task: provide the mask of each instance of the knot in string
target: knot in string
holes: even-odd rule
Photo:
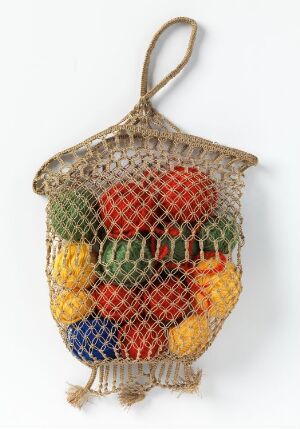
[[[149,120],[155,115],[154,110],[150,102],[147,97],[143,96],[141,96],[137,104],[136,104],[131,112],[130,116],[132,117],[134,121],[142,122],[143,123],[148,124]]]
[[[192,54],[197,32],[197,24],[193,19],[185,17],[177,17],[166,22],[155,34],[147,50],[143,66],[141,81],[140,99],[131,112],[122,119],[119,123],[124,123],[124,120],[134,124],[138,123],[151,127],[151,124],[160,129],[170,129],[177,132],[181,131],[170,121],[163,115],[153,108],[151,104],[150,99],[173,78],[180,73],[187,64]],[[188,24],[191,28],[191,32],[186,51],[184,56],[180,63],[157,84],[151,88],[148,87],[149,75],[149,70],[151,55],[155,47],[160,36],[171,26],[178,23],[181,24]]]
[[[152,114],[153,113],[153,109],[151,104],[147,97],[144,95],[140,97],[139,101],[134,108],[136,112],[142,116],[148,116]]]

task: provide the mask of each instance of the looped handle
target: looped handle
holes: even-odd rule
[[[195,40],[197,31],[197,24],[195,20],[185,17],[177,17],[166,22],[157,32],[154,36],[147,50],[144,62],[142,74],[141,85],[141,100],[147,101],[163,87],[183,69],[188,62],[192,54],[192,50],[194,45]],[[161,34],[168,28],[173,25],[178,23],[184,23],[190,25],[192,29],[187,49],[185,54],[181,62],[167,75],[155,86],[148,91],[148,75],[151,55]]]

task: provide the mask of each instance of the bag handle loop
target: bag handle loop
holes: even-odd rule
[[[184,17],[176,17],[166,22],[155,34],[147,50],[143,66],[141,82],[141,101],[147,101],[152,97],[172,79],[181,72],[181,71],[186,65],[191,57],[197,31],[197,25],[196,21],[190,18]],[[152,53],[154,49],[159,38],[164,31],[171,26],[178,23],[182,23],[187,24],[191,26],[191,33],[186,52],[181,62],[156,85],[152,88],[148,90],[148,81],[149,67]]]
[[[197,23],[192,19],[185,17],[177,17],[165,23],[154,36],[146,53],[143,67],[141,85],[141,95],[140,100],[136,107],[140,107],[145,108],[150,98],[180,72],[188,62],[191,56],[195,40],[197,29]],[[192,29],[187,49],[182,61],[163,79],[155,86],[148,91],[148,74],[151,54],[161,34],[169,27],[177,23],[184,23],[190,25]],[[42,165],[35,177],[33,183],[33,190],[38,194],[43,195],[47,195],[46,186],[48,181],[50,187],[55,185],[51,185],[49,181],[49,170],[51,170],[50,164],[54,161],[57,161],[60,156],[69,154],[83,147],[88,146],[95,139],[100,137],[102,132],[82,142],[59,153],[58,153]],[[168,123],[170,127],[179,132],[180,130],[163,116],[157,112],[152,107],[152,109],[159,117],[159,118]],[[131,117],[131,112],[117,124],[126,124],[126,120]],[[56,173],[52,176],[54,180],[59,179],[59,174]],[[105,134],[108,130],[107,130],[102,133]]]

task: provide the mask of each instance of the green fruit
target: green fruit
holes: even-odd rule
[[[198,233],[198,240],[203,240],[203,251],[217,251],[215,244],[217,244],[218,250],[219,251],[226,254],[233,250],[237,244],[238,238],[238,230],[237,225],[232,217],[227,216],[223,216],[219,218],[212,218],[205,222]]]
[[[166,261],[172,261],[181,262],[186,259],[186,245],[188,248],[189,258],[193,258],[199,249],[198,244],[195,239],[190,239],[191,233],[190,228],[186,225],[182,226],[178,225],[175,225],[169,228],[168,228],[166,233],[161,236],[161,240],[159,246],[159,259]]]
[[[117,240],[109,239],[104,247],[101,265],[96,266],[96,272],[103,276],[106,281],[118,284],[125,284],[128,286],[132,285],[133,286],[145,280],[151,275],[152,263],[152,256],[148,245],[139,238],[134,238],[127,240]]]
[[[57,195],[50,200],[49,207],[49,215],[51,225],[57,235],[66,240],[75,242],[83,240],[89,242],[93,242],[98,234],[99,223],[97,207],[97,201],[90,191],[80,188],[75,190],[66,191]]]

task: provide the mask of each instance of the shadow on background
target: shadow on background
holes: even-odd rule
[[[246,171],[246,188],[242,199],[244,222],[245,246],[242,251],[243,275],[243,290],[239,302],[231,314],[211,347],[200,360],[199,365],[205,368],[205,382],[207,387],[206,392],[210,397],[212,389],[218,384],[218,377],[230,373],[242,374],[248,370],[252,372],[252,367],[259,366],[259,362],[267,351],[269,343],[273,342],[282,324],[284,314],[282,310],[282,294],[280,290],[281,280],[273,266],[278,249],[274,243],[274,235],[276,231],[272,231],[270,220],[272,216],[269,198],[264,185],[267,176],[272,176],[273,172],[258,164],[259,165]]]

